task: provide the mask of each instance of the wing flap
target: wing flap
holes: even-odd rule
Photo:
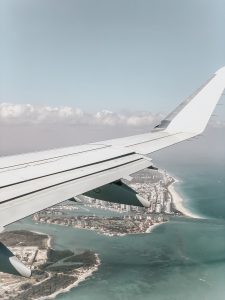
[[[45,163],[53,161],[55,159],[57,159],[82,153],[90,152],[94,151],[98,149],[105,148],[105,146],[100,144],[90,144],[78,146],[63,148],[53,149],[44,151],[40,151],[29,153],[15,155],[9,156],[5,156],[0,158],[0,170],[3,170],[5,168],[10,169],[8,168],[12,168],[21,167],[27,165],[34,165],[40,163]]]
[[[89,165],[79,168],[72,169],[62,172],[51,175],[47,175],[39,178],[34,179],[30,178],[29,180],[18,183],[11,184],[7,186],[1,188],[0,203],[26,194],[30,194],[40,190],[46,189],[50,187],[56,186],[60,184],[76,180],[92,174],[95,174],[105,170],[139,160],[141,155],[133,154],[125,156],[108,160]]]
[[[68,156],[68,155],[56,158],[49,159],[46,161],[44,161],[33,163],[30,162],[17,166],[5,168],[0,170],[0,188],[3,188],[5,186],[12,185],[16,183],[23,182],[37,178],[45,177],[50,175],[63,173],[71,170],[80,169],[86,166],[89,166],[106,161],[110,161],[118,157],[125,157],[130,155],[132,151],[124,148],[119,148],[121,149],[105,146],[101,147],[91,151],[74,154]],[[57,150],[55,150],[55,154],[57,154]],[[0,164],[1,166],[1,159]]]
[[[32,194],[17,198],[1,204],[0,207],[0,227],[3,227],[7,225],[32,214],[39,211],[52,206],[63,201],[75,196],[79,195],[103,185],[107,184],[129,175],[150,166],[151,162],[147,160],[143,159],[138,160],[133,162],[124,163],[123,165],[118,166],[89,175],[82,178],[78,179],[65,183],[43,190],[36,192]]]

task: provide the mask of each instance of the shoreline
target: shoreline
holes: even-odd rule
[[[54,299],[60,294],[68,293],[70,290],[76,287],[82,282],[93,275],[93,273],[98,271],[98,269],[101,264],[101,262],[97,253],[95,253],[96,263],[90,268],[83,268],[82,266],[81,270],[76,269],[76,271],[79,271],[79,274],[75,273],[71,274],[75,279],[77,276],[77,280],[75,281],[70,285],[65,288],[62,288],[52,294],[47,296],[43,296],[39,298],[39,300],[50,299]],[[48,237],[47,241],[46,242],[46,248],[48,249],[52,248],[52,244],[53,238],[52,236],[46,233],[33,230],[31,230],[29,231],[40,235],[44,235]],[[46,280],[48,279],[47,277]]]
[[[98,254],[95,254],[97,263],[94,266],[89,269],[82,272],[81,270],[81,274],[78,275],[78,279],[70,285],[67,287],[63,289],[63,288],[48,296],[40,297],[39,300],[51,299],[55,299],[59,294],[63,294],[67,293],[72,289],[76,287],[82,282],[86,280],[87,278],[92,276],[94,272],[98,271],[98,269],[101,263],[100,264],[100,260]],[[77,274],[75,274],[73,275],[77,276]]]
[[[150,233],[157,227],[167,222],[159,222],[161,223],[156,223],[150,226],[149,227],[146,231],[145,233]]]
[[[184,206],[184,200],[181,195],[177,192],[175,188],[175,184],[179,182],[180,181],[173,177],[174,179],[174,181],[167,187],[170,194],[172,198],[172,202],[176,210],[180,212],[186,217],[197,219],[203,219],[203,217],[192,212]]]
[[[85,230],[95,232],[96,234],[105,236],[110,237],[121,237],[131,235],[141,234],[150,233],[152,232],[154,228],[158,226],[167,222],[169,220],[163,221],[157,221],[149,226],[147,229],[139,232],[127,232],[121,233],[115,232],[117,233],[111,233],[107,231],[106,232],[93,227],[85,227],[75,226],[71,226],[71,228],[77,229],[80,230]],[[70,227],[70,225],[60,223],[56,224],[52,223],[48,223],[49,224],[53,224],[57,226],[61,226]],[[38,223],[47,224],[46,222],[40,221],[38,221]],[[40,232],[34,231],[32,232],[41,234]],[[51,236],[49,236],[49,239],[51,243]]]
[[[52,246],[52,240],[53,240],[52,236],[51,236],[48,234],[42,232],[31,230],[29,231],[40,235],[44,235],[48,236],[48,239],[46,243],[47,248],[51,248]]]

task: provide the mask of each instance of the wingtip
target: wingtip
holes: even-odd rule
[[[216,75],[221,75],[225,76],[225,66],[222,67],[215,72]]]
[[[221,68],[196,92],[173,111],[166,119],[170,121],[166,129],[167,131],[172,132],[176,132],[193,133],[196,135],[202,133],[205,129],[211,115],[223,92],[225,87],[225,66]]]

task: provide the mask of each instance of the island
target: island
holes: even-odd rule
[[[58,213],[54,214],[55,213],[48,214],[44,213],[38,213],[33,216],[33,221],[38,222],[59,225],[70,226],[75,228],[92,230],[98,233],[103,234],[109,236],[123,236],[128,234],[132,234],[149,233],[153,229],[153,225],[160,224],[167,221],[166,217],[162,215],[156,215],[152,216],[146,215],[147,216],[139,215],[133,216],[129,215],[123,216],[106,217],[94,216],[69,216],[64,214],[60,215]]]
[[[87,206],[116,211],[119,212],[130,212],[134,214],[146,214],[154,216],[155,214],[160,215],[188,215],[183,206],[182,205],[183,200],[181,196],[175,191],[174,185],[179,181],[173,177],[164,170],[159,170],[145,169],[133,174],[132,175],[131,180],[122,179],[123,182],[134,190],[141,196],[149,201],[150,205],[149,208],[145,208],[141,207],[109,202],[104,201],[87,197],[82,195],[74,198],[79,200]],[[60,206],[65,210],[69,209],[68,202]],[[52,208],[53,210],[56,208]]]
[[[55,298],[58,294],[66,292],[77,285],[98,270],[100,263],[98,255],[91,251],[87,250],[81,253],[75,253],[69,250],[60,251],[52,248],[52,239],[50,236],[40,233],[21,230],[16,231],[6,231],[0,234],[1,242],[5,243],[9,248],[24,264],[32,269],[32,278],[26,278],[4,273],[0,273],[0,291],[1,299],[8,300],[16,299],[19,300],[25,300],[46,299]]]
[[[94,208],[114,211],[122,214],[118,216],[101,216],[81,214],[76,205],[70,201],[65,202],[33,215],[33,221],[37,223],[44,223],[67,226],[82,229],[86,229],[96,231],[97,233],[109,236],[123,236],[129,234],[134,234],[147,233],[151,232],[153,228],[169,220],[169,216],[174,215],[182,215],[181,211],[177,209],[176,201],[178,198],[178,194],[175,194],[175,189],[171,187],[177,181],[165,171],[161,170],[156,170],[146,169],[132,175],[132,181],[123,180],[126,184],[139,193],[142,197],[147,198],[150,203],[150,207],[148,208],[133,206],[117,203],[108,202],[81,195],[75,198],[85,206],[91,209]],[[72,214],[74,209],[77,214]]]

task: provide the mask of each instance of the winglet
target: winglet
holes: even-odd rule
[[[159,130],[165,130],[170,133],[179,132],[198,134],[202,133],[205,129],[212,113],[223,92],[225,88],[225,66],[216,72],[206,83],[191,96],[182,103],[171,113],[162,121],[160,125],[156,126],[154,131]]]

